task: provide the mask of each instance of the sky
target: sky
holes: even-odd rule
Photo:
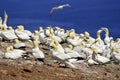
[[[81,33],[85,31],[91,32],[89,33],[94,36],[96,35],[96,31],[102,27],[108,27],[110,31],[110,36],[119,37],[120,35],[119,29],[120,23],[120,0],[33,0],[1,0],[0,3],[0,15],[3,19],[4,14],[4,10],[6,11],[9,17],[8,22],[7,24],[12,26],[15,27],[18,25],[24,25],[26,29],[28,29],[32,31],[36,29],[40,26],[46,27],[50,25],[54,27],[55,26],[59,26],[63,28],[68,29],[74,28],[75,29],[77,33]],[[66,4],[64,3],[68,3],[73,7],[69,8],[66,8],[62,10],[57,11],[52,15],[54,16],[49,16],[49,15],[51,8],[59,5]]]

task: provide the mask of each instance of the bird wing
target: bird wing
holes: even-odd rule
[[[58,9],[57,7],[53,7],[50,12],[50,16],[52,16],[53,12]]]
[[[70,7],[72,6],[68,4],[64,4],[63,7]]]

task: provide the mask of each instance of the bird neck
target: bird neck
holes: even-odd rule
[[[3,25],[5,25],[7,23],[8,17],[4,17]]]
[[[33,42],[33,47],[36,48],[38,47],[38,42],[39,41],[35,40]]]
[[[109,30],[107,29],[105,29],[105,37],[109,37]]]

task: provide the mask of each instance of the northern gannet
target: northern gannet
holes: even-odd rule
[[[84,37],[86,37],[86,39],[89,39],[91,44],[95,42],[95,39],[94,38],[90,36],[89,32],[85,31],[87,32],[84,32]]]
[[[7,29],[7,24],[8,16],[5,10],[4,12],[4,16],[3,27],[6,27]]]
[[[8,31],[6,27],[3,27],[3,31],[1,33],[1,37],[2,35],[3,39],[10,41],[18,38],[15,34],[13,29],[11,28],[13,27],[8,27],[9,30]]]
[[[19,25],[20,28],[21,26],[21,31],[25,33],[29,36],[33,35],[32,34],[29,30],[25,30],[23,25]]]
[[[98,63],[97,62],[93,60],[92,55],[90,55],[89,57],[88,55],[87,61],[89,65],[100,64]]]
[[[50,50],[53,57],[59,60],[63,60],[62,61],[66,60],[70,58],[70,56],[64,53],[64,49],[62,49],[60,45],[55,43],[51,43],[50,47],[51,45],[51,49]]]
[[[109,37],[109,31],[107,27],[104,28],[100,28],[105,31],[105,36],[104,41],[106,45],[110,47],[110,42],[112,38],[113,37]]]
[[[94,61],[95,61],[100,64],[104,64],[110,62],[110,59],[106,57],[102,56],[99,54],[98,53],[98,49],[93,46],[91,46],[91,48],[93,51],[92,57]]]
[[[37,38],[38,40],[39,38],[39,34],[38,30],[35,30],[31,37],[33,39]]]
[[[26,47],[25,43],[21,42],[17,39],[15,39],[15,44],[12,46],[17,49],[21,48],[25,48]]]
[[[4,54],[4,57],[10,59],[17,59],[21,58],[25,55],[27,55],[25,53],[27,52],[19,49],[13,49],[13,46],[8,46],[6,49],[7,52]]]
[[[32,53],[35,59],[38,60],[42,60],[42,62],[45,58],[45,56],[43,52],[39,49],[38,40],[36,37],[33,42],[33,46]]]
[[[120,62],[120,50],[115,48],[115,46],[113,46],[112,49],[111,55],[114,61],[116,62]]]
[[[68,47],[65,48],[65,53],[67,54],[72,58],[84,58],[84,56],[79,54],[78,52],[73,50],[73,45],[70,44],[66,46]]]
[[[57,10],[61,10],[66,7],[70,7],[72,6],[68,4],[64,4],[56,7],[53,7],[50,12],[50,16],[52,16],[53,12]]]
[[[15,31],[16,36],[17,34],[18,39],[23,40],[30,40],[30,39],[29,35],[24,32],[22,32],[22,28],[19,26],[18,25],[16,30]]]

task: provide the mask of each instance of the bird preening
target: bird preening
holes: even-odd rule
[[[69,4],[62,4],[64,5],[60,5],[56,7],[53,7],[50,12],[50,16],[52,16],[54,12],[54,11],[58,10],[62,10],[62,9],[67,7],[70,8],[72,6]]]

